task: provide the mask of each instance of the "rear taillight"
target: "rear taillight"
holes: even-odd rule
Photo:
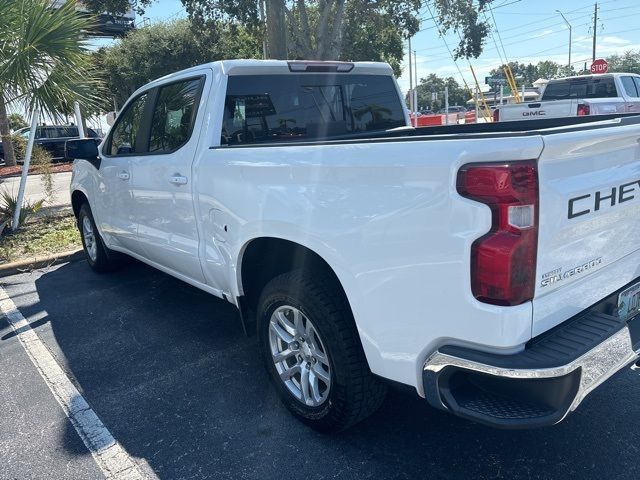
[[[457,190],[464,197],[486,204],[492,211],[492,226],[488,233],[473,243],[471,253],[471,283],[473,295],[482,302],[500,305],[519,305],[533,298],[535,287],[535,273],[537,250],[538,218],[538,179],[536,161],[525,161],[508,164],[471,164],[463,166],[458,173],[457,182]]]
[[[589,105],[581,104],[577,106],[577,116],[586,116],[590,115],[590,107]]]
[[[499,109],[495,108],[493,112],[493,122],[499,122]]]

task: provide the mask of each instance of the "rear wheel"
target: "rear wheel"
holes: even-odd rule
[[[107,248],[104,243],[97,229],[89,204],[86,201],[80,208],[78,216],[78,228],[79,228],[86,259],[91,268],[98,273],[112,271],[120,266],[122,262],[122,255]]]
[[[384,399],[386,388],[369,370],[351,312],[340,289],[333,284],[332,279],[297,271],[281,275],[270,281],[264,289],[258,307],[258,337],[268,372],[282,401],[295,416],[315,429],[327,432],[343,430],[372,414],[381,404]]]

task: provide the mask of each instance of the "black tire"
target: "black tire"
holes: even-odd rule
[[[81,207],[78,214],[77,223],[82,242],[86,260],[90,267],[97,273],[102,273],[114,271],[122,265],[122,254],[112,251],[106,247],[98,231],[88,202],[85,202]],[[83,224],[85,217],[90,224],[93,232],[93,236],[95,244],[95,249],[94,253],[90,253],[90,246],[87,245],[83,231]]]
[[[305,273],[300,270],[277,276],[268,283],[262,293],[258,304],[257,319],[258,338],[267,370],[280,398],[289,410],[304,423],[321,432],[336,432],[346,429],[374,413],[380,406],[385,398],[386,386],[370,372],[351,311],[341,290],[335,284],[335,280],[327,275]],[[277,309],[290,305],[300,311],[312,324],[328,357],[331,375],[326,398],[319,406],[308,406],[295,396],[281,379],[272,355],[272,344],[270,339],[271,317]]]

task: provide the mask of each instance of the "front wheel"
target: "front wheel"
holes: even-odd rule
[[[280,398],[288,409],[303,422],[320,431],[330,432],[343,430],[372,414],[381,405],[387,389],[369,370],[351,312],[341,291],[331,279],[296,271],[281,275],[270,281],[264,289],[258,307],[258,337],[268,372]]]
[[[102,273],[112,271],[121,265],[121,254],[110,250],[105,246],[96,226],[90,207],[88,203],[84,203],[80,208],[77,220],[86,259],[91,268],[98,273]]]

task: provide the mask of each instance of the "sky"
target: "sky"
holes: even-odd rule
[[[557,10],[558,6],[572,26],[572,63],[575,68],[582,68],[587,61],[587,67],[591,64],[594,0],[494,0],[492,10],[486,14],[493,28],[492,36],[487,37],[482,55],[470,61],[481,83],[490,70],[499,66],[506,60],[534,64],[542,60],[550,60],[568,64],[569,30]],[[432,72],[440,76],[453,76],[459,83],[463,77],[470,85],[473,81],[467,60],[453,61],[447,49],[447,44],[453,52],[459,38],[455,32],[442,37],[426,5],[420,12],[421,29],[412,40],[412,49],[416,51],[418,77],[425,77]],[[597,59],[640,48],[640,0],[603,0],[598,2],[599,10],[597,29]],[[159,22],[187,16],[180,0],[158,0],[147,9],[145,22]],[[398,82],[404,91],[409,88],[408,58],[408,45],[405,45],[404,71]],[[137,21],[140,25],[144,19],[137,17]]]
[[[468,82],[473,82],[468,63],[472,65],[481,84],[491,70],[503,64],[506,56],[507,60],[534,64],[543,60],[550,60],[564,64],[568,63],[569,43],[569,30],[557,9],[561,10],[572,27],[572,41],[571,64],[577,69],[591,65],[594,0],[566,0],[562,2],[555,0],[494,0],[492,10],[487,15],[494,31],[486,40],[483,52],[478,59],[453,61],[447,49],[447,43],[452,51],[460,40],[455,32],[442,37],[428,9],[424,8],[421,15],[421,30],[412,41],[412,48],[417,54],[418,78],[433,73],[442,76],[452,76],[461,83],[461,75]],[[615,54],[621,54],[627,51],[640,49],[640,0],[604,0],[597,3],[599,7],[597,29],[596,58],[603,58]],[[408,66],[398,81],[404,91],[409,88]],[[405,66],[409,56],[405,54]]]

